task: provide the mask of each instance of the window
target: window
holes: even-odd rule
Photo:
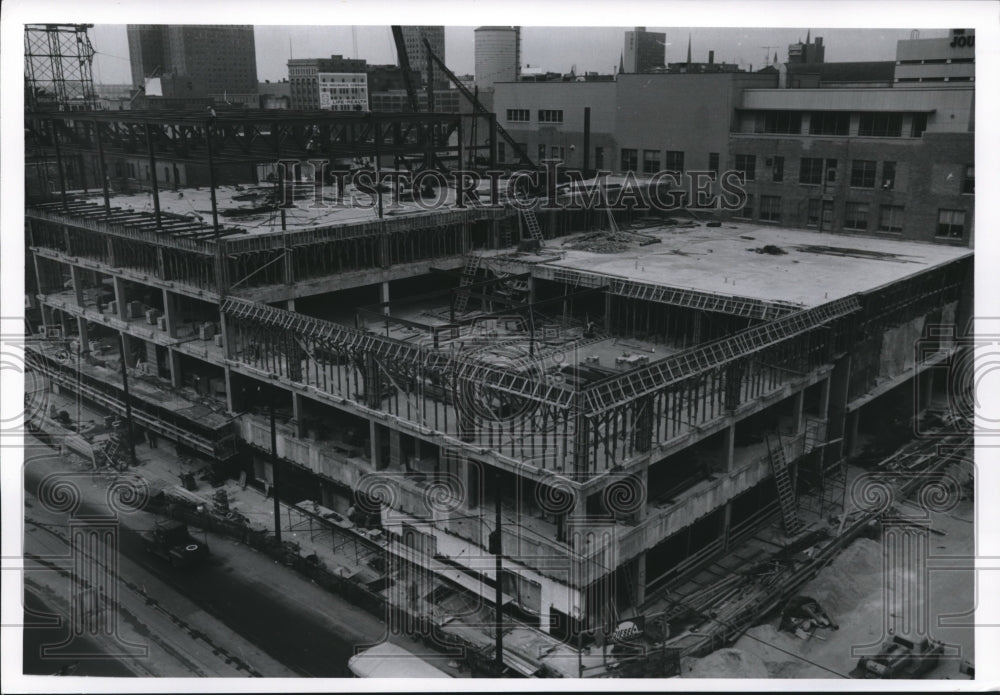
[[[861,188],[874,188],[876,176],[876,162],[869,160],[852,160],[850,186]]]
[[[868,208],[867,203],[851,202],[845,202],[844,229],[867,230],[867,214]]]
[[[666,170],[680,173],[684,171],[684,151],[667,151],[666,154],[665,166]]]
[[[772,182],[783,182],[784,168],[784,157],[778,156],[772,157]]]
[[[965,217],[965,211],[961,210],[940,209],[936,237],[943,238],[961,239],[964,235]]]
[[[736,211],[735,216],[743,218],[753,218],[753,194],[747,194],[745,205],[742,209]]]
[[[903,206],[895,205],[880,205],[879,224],[878,231],[898,233],[902,232],[902,228]]]
[[[621,153],[621,169],[623,172],[630,171],[635,171],[638,167],[638,151],[635,149],[622,148]]]
[[[838,163],[836,159],[827,158],[826,161],[826,183],[835,183],[837,176]]]
[[[768,221],[780,221],[780,210],[781,198],[777,196],[762,195],[760,202],[760,219]]]
[[[717,175],[719,170],[720,164],[720,157],[719,153],[709,153],[709,159],[708,170]]]
[[[546,158],[546,146],[543,144],[538,144],[538,160],[542,160]]]
[[[597,169],[603,169],[604,165],[604,147],[595,147],[594,156],[594,167]]]
[[[883,171],[881,187],[884,190],[893,190],[895,186],[896,172],[896,163],[892,161],[887,161],[883,163]]]
[[[655,173],[660,170],[659,150],[643,150],[643,173]]]
[[[974,174],[974,165],[968,165],[965,169],[965,173],[963,181],[962,190],[962,194],[974,194],[974,183],[975,179]]]
[[[812,112],[810,119],[810,124],[809,133],[813,135],[849,135],[850,114],[847,112],[821,112]]]
[[[745,155],[737,154],[735,157],[735,170],[739,172],[743,173],[746,181],[751,181],[755,180],[755,171],[756,167],[755,160],[755,155]]]
[[[538,121],[541,123],[563,123],[563,110],[538,110]]]
[[[808,199],[806,225],[814,227],[818,225],[820,214],[820,205],[821,201],[818,199]]]
[[[863,136],[886,137],[899,137],[902,132],[902,113],[863,113],[860,114],[858,135]]]
[[[803,184],[818,185],[822,183],[823,177],[823,158],[802,158],[800,161],[799,184]]]
[[[530,111],[527,109],[507,109],[507,122],[528,122],[530,119]]]
[[[797,134],[801,132],[801,121],[802,113],[799,111],[765,111],[756,113],[755,124],[755,133]]]
[[[560,159],[560,160],[564,158],[564,148],[561,146],[556,146],[554,145],[549,147],[550,153],[550,158],[555,159]]]
[[[913,115],[911,126],[911,131],[910,136],[916,138],[921,137],[927,126],[927,113],[919,113]]]

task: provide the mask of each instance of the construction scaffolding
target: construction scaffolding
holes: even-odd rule
[[[93,110],[97,108],[97,99],[93,84],[92,67],[94,51],[87,33],[92,24],[30,24],[25,26],[25,105],[28,110],[69,111]]]

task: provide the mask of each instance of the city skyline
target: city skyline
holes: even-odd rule
[[[727,62],[757,69],[772,61],[776,52],[780,63],[787,60],[787,45],[805,40],[807,32],[813,37],[823,37],[827,50],[826,61],[894,60],[896,41],[910,37],[912,29],[832,29],[816,28],[660,27],[647,26],[646,30],[666,33],[666,62],[684,62],[691,35],[692,59],[697,62],[707,60],[708,50],[714,50],[716,62]],[[358,58],[366,59],[370,64],[396,64],[396,54],[389,26],[288,26],[254,25],[259,81],[279,81],[287,77],[288,58],[319,58],[337,54],[353,58],[356,37]],[[522,67],[531,66],[554,72],[568,72],[575,66],[577,73],[590,72],[610,73],[617,71],[625,32],[634,27],[551,27],[523,26],[522,31]],[[96,83],[113,84],[130,82],[126,25],[97,24],[92,31],[92,40],[97,53],[94,61],[94,78]],[[472,74],[474,67],[474,26],[444,26],[448,66],[458,74]],[[918,29],[922,38],[946,36],[947,29]]]

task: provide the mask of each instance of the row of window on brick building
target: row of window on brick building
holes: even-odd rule
[[[754,219],[770,222],[782,222],[782,202],[780,196],[760,195],[758,202],[753,194],[748,194],[744,208],[735,213],[735,218]],[[966,233],[966,210],[940,208],[934,236],[941,239],[963,239]],[[806,226],[826,231],[834,227],[834,208],[833,201],[815,198],[806,200]],[[870,231],[869,218],[873,205],[867,202],[845,201],[841,229],[862,232]],[[878,205],[878,216],[875,231],[898,234],[903,232],[904,206],[895,204]]]

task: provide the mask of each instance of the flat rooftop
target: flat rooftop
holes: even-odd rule
[[[606,254],[567,247],[578,246],[579,234],[546,242],[546,251],[559,251],[563,256],[559,261],[540,255],[537,264],[699,291],[771,301],[791,302],[811,307],[894,282],[974,253],[968,248],[887,238],[850,236],[726,221],[721,227],[710,228],[701,223],[689,226],[661,225],[641,227],[641,234],[659,238],[660,242]]]
[[[317,203],[311,183],[302,183],[293,205],[284,209],[286,229],[292,231],[346,224],[378,221],[378,208],[350,204],[350,196],[356,196],[359,203],[370,204],[371,195],[360,192],[350,183],[345,189],[344,204],[337,206],[336,187],[327,185],[322,190],[322,204]],[[220,227],[240,229],[250,235],[282,231],[280,210],[271,207],[276,188],[272,182],[259,184],[225,185],[216,186],[216,202]],[[162,183],[158,201],[162,212],[189,216],[209,226],[212,222],[211,190],[207,187],[183,187],[175,191]],[[393,206],[391,193],[383,192],[383,214],[386,219],[459,210],[454,205],[455,191],[449,187],[443,204],[437,209],[425,210],[410,200],[402,199]],[[111,206],[128,211],[154,213],[154,203],[151,191],[140,191],[130,194],[116,193],[110,197]],[[74,193],[74,197],[94,204],[104,204],[101,190],[85,195]]]

